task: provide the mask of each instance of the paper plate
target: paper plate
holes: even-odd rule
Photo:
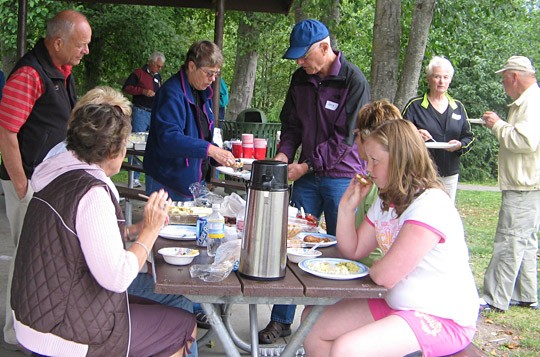
[[[441,142],[425,142],[426,147],[432,149],[446,149],[451,148],[455,146],[454,144],[445,143]]]
[[[315,242],[306,242],[305,239],[306,236],[311,236],[317,238],[323,239],[327,239],[330,241],[326,242],[322,242],[319,246],[320,247],[326,247],[331,246],[337,244],[337,240],[335,236],[327,234],[310,232],[302,232],[297,234],[297,237],[301,239],[306,246],[310,247],[315,245],[319,243]]]
[[[168,225],[162,229],[159,234],[161,237],[173,240],[196,240],[196,226],[180,225]]]
[[[308,273],[323,278],[335,280],[350,280],[363,277],[369,274],[369,268],[363,264],[352,260],[337,258],[314,258],[301,261],[298,265],[299,268]],[[339,269],[340,264],[343,265],[345,263],[354,265],[359,268],[357,272],[342,273],[334,271]]]

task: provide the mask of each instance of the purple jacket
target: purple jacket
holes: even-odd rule
[[[301,68],[297,69],[293,75],[288,91],[284,106],[280,115],[282,125],[279,151],[287,156],[291,163],[297,150],[302,145],[302,149],[298,163],[310,161],[316,175],[331,177],[353,177],[355,173],[364,173],[366,164],[359,157],[353,134],[359,109],[370,101],[370,90],[368,82],[359,68],[345,59],[339,51],[337,59],[332,66],[330,75],[322,80],[316,75],[309,75]]]

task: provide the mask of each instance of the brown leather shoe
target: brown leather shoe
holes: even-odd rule
[[[269,323],[263,330],[259,331],[258,336],[259,340],[259,344],[273,344],[277,339],[281,337],[285,337],[291,335],[290,324],[286,324],[274,321],[270,321]]]

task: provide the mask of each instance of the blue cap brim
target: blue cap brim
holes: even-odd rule
[[[296,47],[290,47],[283,56],[284,59],[290,59],[295,60],[300,58],[304,56],[312,45],[308,45],[310,46]]]

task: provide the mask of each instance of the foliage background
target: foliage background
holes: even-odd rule
[[[540,42],[537,31],[540,26],[539,0],[438,0],[436,6],[423,65],[434,55],[443,55],[451,60],[456,70],[453,82],[449,91],[453,97],[463,102],[471,118],[480,117],[485,110],[495,110],[504,120],[508,101],[498,77],[495,73],[511,55],[520,54],[535,60],[540,58]],[[201,39],[213,39],[214,25],[214,12],[210,10],[179,8],[68,2],[48,0],[28,0],[28,25],[27,48],[31,48],[44,31],[45,21],[60,9],[75,8],[86,14],[94,31],[89,55],[74,70],[78,83],[80,95],[96,85],[108,85],[120,89],[125,79],[134,68],[141,66],[153,51],[162,51],[168,59],[162,77],[167,78],[177,72],[191,43]],[[234,77],[234,61],[243,39],[237,35],[240,19],[254,22],[261,30],[260,42],[251,45],[259,54],[253,98],[250,106],[263,110],[271,121],[277,121],[291,75],[296,67],[296,63],[280,58],[287,47],[290,30],[295,22],[294,10],[287,16],[272,14],[253,14],[249,17],[240,12],[226,11],[223,50],[226,61],[222,70],[224,80],[230,84]],[[339,5],[339,20],[328,25],[337,39],[337,47],[370,78],[371,61],[377,61],[371,55],[375,0],[297,0],[305,16],[322,19],[326,17],[332,6]],[[496,178],[498,145],[487,129],[477,125],[472,127],[477,137],[473,148],[462,160],[462,179],[481,181]],[[17,0],[0,0],[0,24],[2,31],[0,38],[1,68],[8,72],[15,61],[17,24]],[[410,30],[414,0],[402,0],[402,47],[400,58],[404,55]],[[419,80],[419,92],[426,90],[426,82],[423,74]]]

